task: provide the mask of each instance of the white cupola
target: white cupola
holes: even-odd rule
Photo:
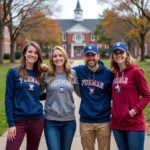
[[[82,14],[83,10],[81,8],[79,0],[77,2],[76,9],[74,11],[74,21],[81,22],[79,21],[83,21]]]

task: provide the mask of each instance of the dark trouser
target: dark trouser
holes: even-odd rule
[[[144,150],[144,145],[145,135],[145,131],[127,131],[117,130],[113,130],[114,138],[115,136],[116,143],[118,147],[118,150]]]
[[[55,121],[45,120],[45,126],[44,128],[46,141],[48,149],[49,150],[71,150],[71,146],[73,138],[75,133],[76,127],[76,122],[75,120],[69,121]]]
[[[24,138],[25,134],[27,135],[27,145],[26,150],[38,150],[39,145],[40,141],[44,126],[44,120],[42,117],[41,119],[33,120],[27,120],[15,121],[16,127],[16,139],[13,141],[12,142],[7,140],[6,149],[7,150],[19,150],[20,147]]]

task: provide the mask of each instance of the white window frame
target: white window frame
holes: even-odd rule
[[[98,50],[100,48],[102,48],[102,44],[98,44],[97,46]]]
[[[144,44],[145,48],[145,53],[143,54],[147,55],[147,44]]]
[[[109,45],[105,44],[105,48],[109,48]]]
[[[62,36],[62,41],[66,41],[67,40],[67,36],[66,33],[63,33]]]
[[[10,44],[8,43],[4,43],[5,54],[6,53],[10,53]]]
[[[67,52],[67,45],[64,44],[63,47]]]
[[[75,35],[74,33],[73,40],[73,41],[77,42],[81,42],[84,41],[85,38],[83,34],[81,33],[76,33]]]
[[[91,41],[95,41],[95,37],[93,33],[91,33],[90,36]]]

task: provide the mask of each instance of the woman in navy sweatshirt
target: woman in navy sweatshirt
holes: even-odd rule
[[[144,150],[145,129],[145,125],[144,114],[143,110],[147,105],[150,101],[150,93],[146,79],[145,79],[143,71],[139,68],[135,61],[130,54],[126,45],[124,42],[118,42],[113,45],[112,50],[113,51],[111,57],[111,68],[114,73],[114,78],[112,86],[112,98],[113,102],[112,109],[112,113],[111,128],[113,129],[113,133],[119,150]]]
[[[42,53],[40,48],[38,44],[32,41],[30,41],[24,48],[22,58],[19,66],[11,68],[9,70],[7,74],[6,81],[5,105],[7,121],[8,123],[8,132],[7,139],[6,150],[19,150],[20,147],[22,142],[25,135],[26,133],[27,139],[27,150],[38,150],[38,148],[40,140],[44,125],[43,114],[43,109],[42,105],[39,101],[40,85],[42,81],[41,75],[42,75],[41,65],[42,61]]]

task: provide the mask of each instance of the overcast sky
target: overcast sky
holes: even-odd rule
[[[83,11],[83,19],[87,19],[87,18],[89,19],[94,18],[92,19],[98,18],[98,14],[102,14],[102,13],[104,9],[105,7],[106,9],[106,5],[99,5],[97,4],[97,0],[79,0],[81,8]],[[62,9],[61,13],[57,14],[57,18],[62,19],[70,19],[74,18],[74,11],[76,7],[77,1],[78,0],[59,0],[58,4],[61,4],[62,8]]]

